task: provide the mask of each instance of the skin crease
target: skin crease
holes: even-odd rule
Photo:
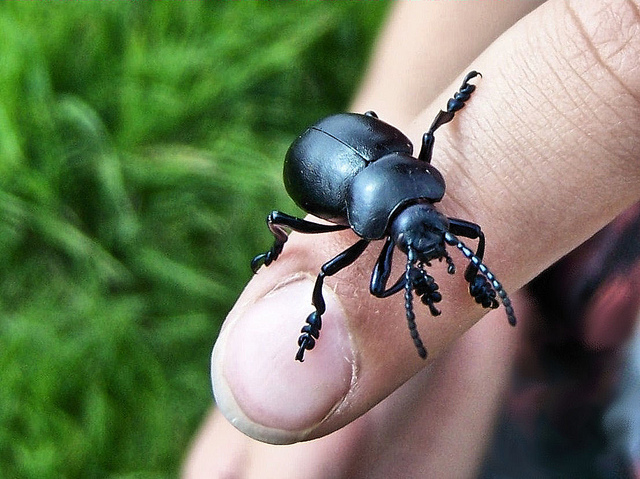
[[[549,265],[574,248],[640,198],[640,168],[636,160],[640,135],[639,10],[637,2],[592,0],[579,2],[549,1],[486,47],[500,34],[538,4],[531,2],[399,2],[380,40],[371,69],[354,104],[354,112],[371,109],[409,135],[415,146],[437,112],[458,87],[463,74],[474,68],[485,76],[472,82],[479,86],[465,108],[437,132],[433,161],[448,183],[440,212],[479,223],[487,236],[486,262],[510,292],[521,325],[527,325],[527,300],[514,292]],[[473,303],[461,274],[449,277],[442,268],[433,270],[443,293],[442,316],[418,315],[419,328],[430,356],[426,363],[416,355],[406,330],[402,298],[375,299],[368,293],[369,277],[380,247],[372,245],[358,262],[326,282],[325,291],[334,291],[349,334],[342,359],[354,369],[344,397],[322,422],[303,437],[321,439],[285,446],[268,445],[245,436],[214,411],[204,424],[186,460],[183,477],[301,477],[382,477],[472,477],[481,459],[501,397],[508,384],[509,366],[524,328],[509,328],[502,307],[471,328],[484,312]],[[227,389],[226,397],[218,387],[215,395],[226,415],[236,414],[229,395],[241,388],[244,373],[239,342],[252,305],[279,284],[303,271],[315,276],[320,265],[358,240],[351,232],[322,235],[292,235],[281,258],[253,278],[227,320],[214,354],[214,369]],[[290,408],[302,407],[294,421],[284,413],[269,415],[269,400],[261,412],[254,406],[280,383],[273,381],[255,385],[261,396],[236,398],[243,409],[235,425],[263,440],[265,431],[247,426],[247,419],[277,428],[279,416],[304,425],[305,390],[291,394]],[[345,330],[325,324],[318,347],[307,354],[304,366],[292,361],[296,343],[281,362],[256,365],[276,374],[283,369],[282,383],[309,367],[321,378],[324,361],[333,354],[325,342],[333,344]],[[307,311],[288,311],[285,299],[279,315],[292,317],[286,331],[273,329],[273,338],[291,333],[294,343]],[[451,252],[460,272],[466,262]],[[277,441],[287,442],[285,432]]]

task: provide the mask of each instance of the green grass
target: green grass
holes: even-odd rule
[[[175,477],[191,437],[212,402],[209,378],[209,352],[224,316],[250,276],[248,261],[271,243],[263,218],[273,207],[296,212],[281,183],[281,163],[288,144],[309,123],[326,114],[344,110],[357,85],[387,5],[375,2],[252,2],[2,3],[0,9],[0,477],[33,478],[64,477]]]

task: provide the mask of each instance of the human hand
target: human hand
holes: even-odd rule
[[[358,262],[326,283],[327,306],[321,338],[303,366],[293,360],[299,328],[309,311],[313,277],[322,263],[356,241],[351,231],[318,236],[292,235],[281,258],[254,277],[229,316],[215,348],[212,369],[217,406],[242,431],[262,441],[288,443],[317,438],[352,424],[325,439],[278,450],[284,463],[311,471],[331,458],[343,472],[360,452],[359,465],[372,457],[397,463],[398,455],[411,458],[403,463],[418,471],[411,445],[420,446],[422,462],[445,456],[442,463],[466,463],[463,457],[477,455],[478,438],[486,432],[506,378],[518,331],[509,331],[499,309],[457,341],[484,313],[468,296],[461,274],[448,278],[435,272],[443,294],[442,315],[436,318],[423,314],[418,324],[430,354],[427,364],[416,355],[405,327],[403,301],[373,298],[368,291],[369,277],[377,252],[373,247]],[[640,198],[640,166],[637,161],[640,138],[640,79],[637,59],[640,52],[638,3],[609,1],[569,2],[549,1],[505,33],[471,64],[484,75],[474,96],[455,121],[438,131],[433,162],[447,180],[447,194],[438,208],[449,216],[468,218],[481,225],[487,236],[487,260],[509,291],[514,291],[575,247]],[[249,457],[252,464],[268,464],[265,446],[237,437],[218,419],[210,430],[220,442],[220,464],[230,465],[232,457]],[[395,112],[399,125],[418,145],[421,133],[459,84],[458,79],[406,129],[402,114]],[[386,121],[384,97],[367,97],[366,90],[356,103],[356,110],[374,109]],[[354,420],[400,388],[392,397],[354,423]],[[516,301],[520,317],[526,317],[526,305]],[[400,90],[386,90],[386,95],[396,95]],[[372,448],[372,436],[382,445]],[[465,424],[471,440],[464,439]]]

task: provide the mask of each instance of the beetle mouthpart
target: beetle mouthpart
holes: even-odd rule
[[[440,262],[443,258],[445,259],[448,266],[447,269],[448,274],[455,274],[456,270],[456,269],[455,265],[452,259],[449,255],[448,252],[445,251],[440,259]]]

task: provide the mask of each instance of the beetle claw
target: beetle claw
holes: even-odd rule
[[[482,275],[478,274],[470,284],[469,287],[469,292],[478,304],[480,304],[485,308],[496,309],[499,305],[496,299],[496,292],[491,285],[491,283]]]

